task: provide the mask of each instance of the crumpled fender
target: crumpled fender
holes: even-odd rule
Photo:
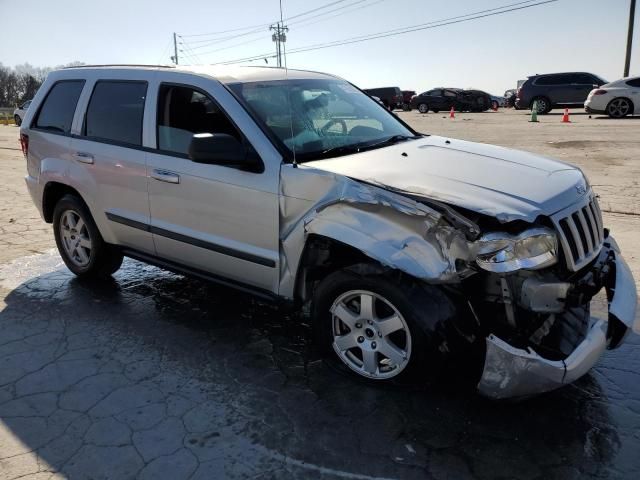
[[[290,168],[283,167],[281,178],[280,214],[281,226],[281,295],[292,297],[298,265],[308,235],[320,235],[354,247],[381,264],[404,272],[414,277],[433,283],[448,283],[460,281],[456,261],[472,259],[470,246],[462,233],[450,225],[439,212],[419,202],[375,186],[364,184],[342,176],[320,170],[302,167]]]

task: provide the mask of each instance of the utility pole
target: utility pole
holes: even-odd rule
[[[626,56],[625,62],[624,73],[623,77],[629,76],[630,65],[632,46],[634,24],[635,14],[635,10],[636,0],[630,0],[630,6],[629,21],[627,41]]]
[[[283,25],[279,22],[274,25],[270,25],[270,30],[276,32],[272,34],[272,41],[276,43],[276,48],[277,66],[282,68],[282,44],[286,42],[286,32],[288,31],[288,27]]]
[[[177,40],[177,36],[175,32],[173,34],[174,52],[174,56],[173,56],[170,58],[174,61],[175,65],[178,65],[179,61],[178,55]]]

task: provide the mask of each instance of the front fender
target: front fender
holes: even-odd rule
[[[294,172],[295,183],[291,182],[295,187],[287,190],[287,183],[283,179],[284,191],[281,197],[281,295],[292,298],[295,282],[295,274],[298,270],[300,258],[309,235],[316,235],[332,239],[352,247],[379,263],[430,283],[452,283],[460,280],[459,266],[472,260],[471,249],[463,233],[449,224],[439,212],[414,200],[378,187],[361,183],[339,175],[315,170],[315,174],[308,177],[314,182],[309,184],[309,190],[323,186],[322,195],[314,202],[300,199],[300,189],[304,189],[305,178]]]

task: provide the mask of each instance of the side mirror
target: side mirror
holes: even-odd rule
[[[262,163],[255,152],[251,154],[252,148],[248,149],[239,141],[231,135],[219,133],[214,134],[210,133],[199,133],[193,135],[189,147],[188,153],[191,160],[198,163],[212,164],[239,167],[247,170],[256,171],[263,171]]]

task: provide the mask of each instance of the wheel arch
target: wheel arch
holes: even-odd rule
[[[374,260],[359,249],[333,238],[318,234],[312,234],[307,237],[298,266],[294,287],[294,297],[296,301],[303,303],[310,299],[314,284],[324,277],[342,268],[360,263],[370,263],[382,269],[384,265]]]
[[[53,213],[56,205],[61,198],[68,194],[76,196],[89,208],[86,202],[80,193],[74,188],[64,183],[53,181],[49,181],[45,186],[43,192],[42,209],[44,220],[48,223],[53,223]]]

